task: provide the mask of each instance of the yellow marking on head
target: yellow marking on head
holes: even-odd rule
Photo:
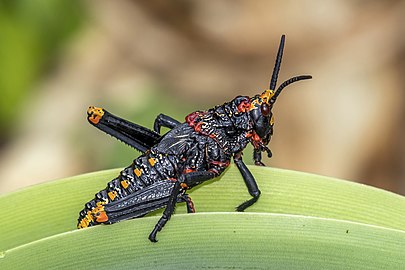
[[[112,202],[116,197],[117,195],[117,192],[115,191],[110,191],[108,194],[108,196]]]
[[[98,124],[100,120],[103,116],[104,115],[104,111],[103,109],[98,107],[90,106],[87,111],[88,116],[88,120],[92,122],[94,124]]]
[[[265,102],[269,102],[269,101],[274,95],[275,94],[273,90],[265,90],[260,96],[264,103]]]
[[[275,92],[274,91],[269,89],[270,90],[266,90],[259,96],[255,96],[251,101],[251,105],[249,109],[250,110],[252,110],[256,108],[259,108],[263,102],[265,103],[269,103],[270,99],[274,96]]]
[[[138,178],[142,173],[142,171],[137,168],[133,170],[135,171],[134,172]]]
[[[154,166],[156,162],[156,159],[154,158],[149,158],[148,160],[151,166]]]
[[[124,180],[120,182],[123,188],[126,189],[127,189],[129,185],[129,181],[128,180]]]
[[[251,103],[251,105],[249,109],[250,110],[251,110],[255,109],[256,105],[257,103],[258,105],[257,99],[254,99]]]

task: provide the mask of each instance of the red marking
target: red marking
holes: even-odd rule
[[[202,133],[201,131],[203,123],[201,118],[199,117],[204,115],[204,112],[196,111],[186,116],[186,122],[190,125],[188,126],[193,127],[196,132],[201,133]],[[207,135],[209,134],[204,134],[204,133],[202,134]]]
[[[212,161],[208,163],[215,165],[216,165],[220,167],[228,167],[230,163],[229,161],[224,162],[218,161]]]
[[[219,175],[219,171],[214,168],[212,168],[207,171],[214,173],[217,177]]]
[[[188,124],[193,127],[195,125],[195,121],[196,119],[200,114],[201,113],[197,111],[192,113],[191,113],[188,115],[187,115],[185,119]]]
[[[197,125],[194,126],[194,128],[196,132],[200,132],[201,131],[201,127],[203,123],[204,122],[198,122]]]
[[[200,133],[204,135],[208,136],[213,139],[216,139],[217,135],[217,134],[214,133],[210,134],[206,132],[207,131],[202,128],[202,125],[206,124],[203,120],[204,115],[206,115],[206,112],[196,111],[186,116],[186,122],[187,122],[189,126],[194,128],[195,132]]]
[[[174,182],[177,182],[177,179],[175,178],[168,178],[167,180]]]
[[[251,105],[249,99],[245,100],[244,100],[237,106],[238,112],[244,112],[248,111]]]
[[[257,142],[261,142],[261,138],[255,133],[254,132],[253,137],[252,139]]]
[[[190,197],[189,196],[187,202],[192,211],[192,213],[193,213],[197,212],[195,210],[194,204]]]
[[[217,166],[220,168],[225,168],[229,166],[230,162],[228,161],[224,162],[218,161],[212,161],[208,162],[212,165]],[[214,173],[215,175],[219,175],[219,171],[214,167],[215,168],[211,168],[207,171]]]
[[[189,168],[187,168],[183,171],[183,175],[184,174],[190,173],[195,171],[196,170]]]
[[[263,142],[259,135],[255,132],[253,131],[251,135],[248,137],[251,137],[251,141],[254,147],[254,148],[258,148],[262,143],[263,145]]]

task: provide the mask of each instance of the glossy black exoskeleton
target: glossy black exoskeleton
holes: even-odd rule
[[[109,224],[132,218],[141,217],[148,213],[160,208],[166,207],[162,216],[148,237],[152,242],[156,242],[156,235],[163,227],[170,218],[177,202],[185,202],[189,213],[195,212],[193,203],[186,191],[203,182],[218,176],[228,167],[232,158],[240,171],[249,192],[252,198],[239,205],[235,210],[243,211],[257,201],[260,195],[260,191],[253,176],[242,160],[242,152],[249,142],[253,145],[254,149],[253,157],[256,165],[264,165],[261,160],[261,153],[265,151],[270,158],[272,154],[267,146],[273,133],[274,120],[272,110],[274,104],[278,96],[287,85],[300,80],[311,79],[309,75],[294,77],[284,82],[276,90],[276,84],[282,57],[285,38],[283,34],[280,44],[272,76],[269,89],[253,97],[239,96],[228,102],[205,111],[197,111],[186,116],[186,121],[182,123],[168,116],[161,114],[156,118],[153,131],[115,116],[102,108],[90,107],[87,112],[89,122],[94,126],[142,152],[141,156],[135,159],[132,164],[121,171],[120,175],[108,183],[106,188],[96,194],[94,199],[87,203],[81,212],[78,221],[78,229],[99,224]],[[162,126],[172,129],[163,136],[159,135]]]

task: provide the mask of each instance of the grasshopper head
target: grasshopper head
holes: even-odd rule
[[[255,148],[264,151],[269,149],[265,146],[269,143],[273,131],[274,119],[272,111],[273,106],[277,98],[283,89],[290,84],[298,81],[313,78],[309,75],[305,75],[293,77],[284,82],[275,90],[283,53],[285,39],[285,35],[282,35],[274,69],[271,80],[269,89],[264,91],[263,93],[255,96],[250,99],[250,106],[249,111],[253,124],[254,131],[251,137],[251,141]]]

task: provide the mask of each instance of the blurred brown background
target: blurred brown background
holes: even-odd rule
[[[289,86],[275,106],[276,127],[270,146],[275,157],[265,161],[268,165],[353,180],[405,194],[405,144],[402,138],[405,133],[405,30],[405,1],[345,1],[331,0],[323,1],[199,0],[153,1],[92,1],[66,0],[54,1],[8,0],[0,3],[0,193],[9,192],[28,185],[96,170],[127,166],[138,153],[91,127],[85,119],[88,105],[102,106],[117,115],[149,127],[153,125],[154,117],[161,112],[182,120],[187,113],[199,109],[205,109],[232,99],[236,95],[253,95],[267,88],[281,34],[286,34],[286,46],[278,83],[295,75],[312,74],[314,79]],[[245,150],[245,161],[252,154]]]

